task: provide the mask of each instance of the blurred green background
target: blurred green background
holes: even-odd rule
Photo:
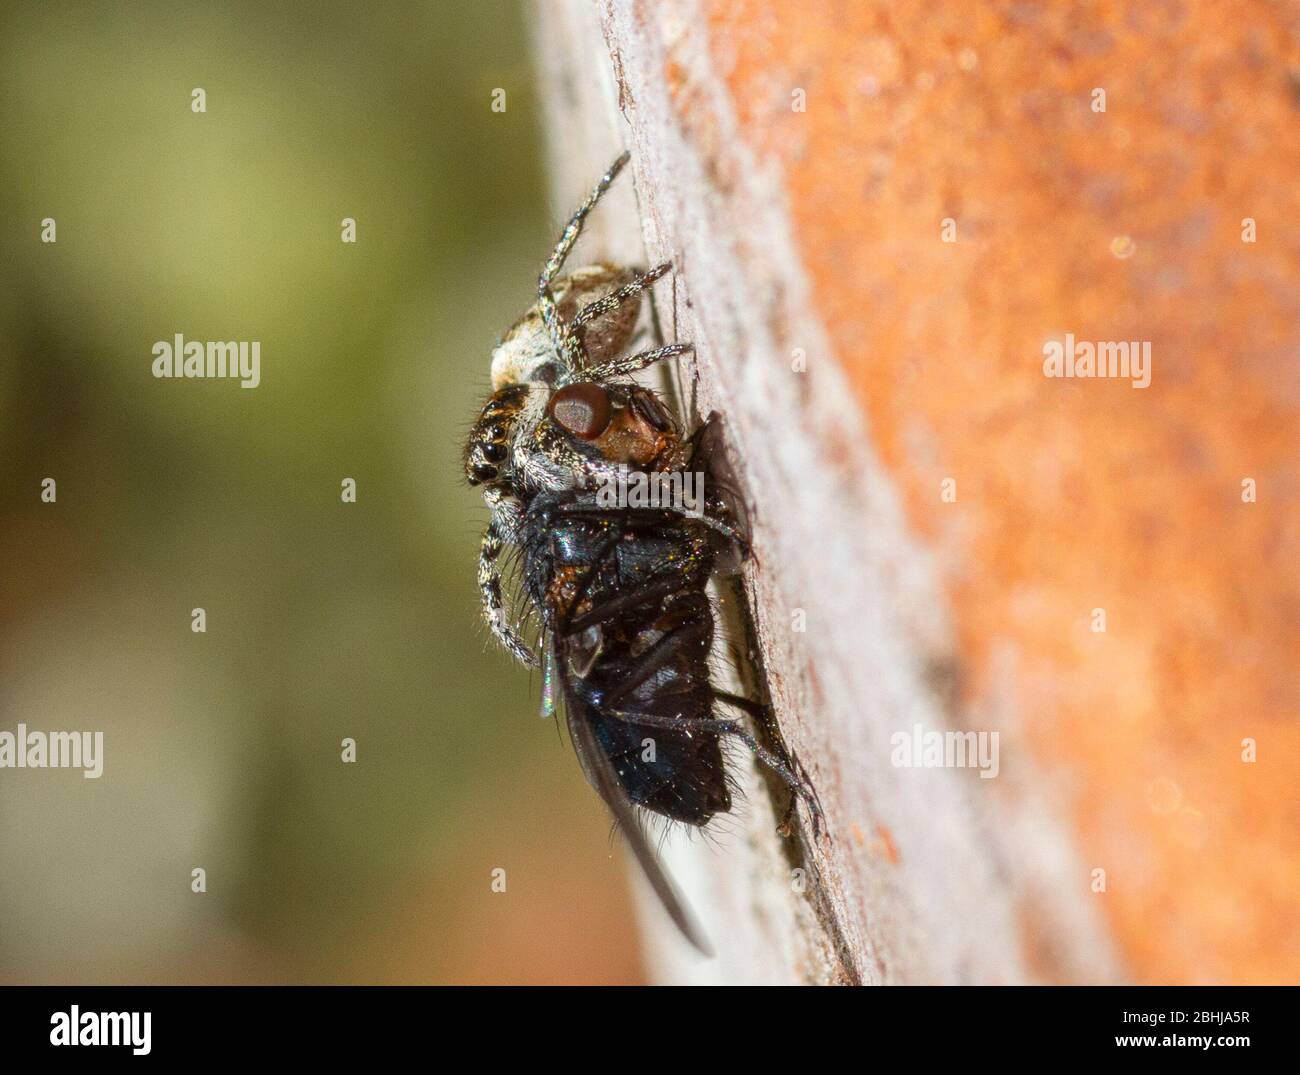
[[[0,728],[104,731],[105,775],[96,781],[69,770],[0,770],[0,980],[7,982],[619,982],[641,978],[623,870],[604,815],[555,726],[536,717],[537,681],[491,646],[476,614],[475,559],[485,508],[460,479],[459,444],[487,391],[490,346],[525,305],[558,223],[548,215],[525,13],[514,4],[63,4],[7,2],[0,17],[0,708]],[[178,332],[193,340],[261,340],[262,383],[154,379],[151,345]],[[40,503],[42,478],[57,479],[57,504]],[[357,244],[340,242],[342,218],[357,219]],[[40,242],[42,218],[57,220],[57,244]],[[207,634],[190,631],[193,607],[207,609]],[[357,739],[358,762],[342,764],[340,741]],[[343,478],[356,478],[358,503],[341,503]],[[206,869],[208,892],[191,893],[192,868]],[[507,892],[490,891],[493,868],[507,869]],[[206,90],[207,113],[191,112],[193,88]],[[507,90],[505,113],[489,108],[496,87]]]

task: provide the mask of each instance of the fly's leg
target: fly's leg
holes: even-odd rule
[[[588,621],[586,614],[575,617],[572,611],[580,606],[590,590],[605,563],[618,546],[619,538],[611,537],[598,548],[575,588],[572,599],[566,602],[567,608],[556,627],[556,634],[561,637],[570,637],[602,621],[598,620]]]
[[[588,629],[608,622],[629,609],[670,596],[681,588],[681,582],[675,578],[664,578],[649,585],[634,589],[577,615],[570,612],[559,626],[557,633],[562,637],[571,637]],[[574,598],[569,604],[570,610],[575,609],[586,595],[600,568],[618,545],[618,539],[613,539],[598,551],[596,557],[579,583]]]
[[[796,778],[796,784],[786,782],[791,794],[791,798],[778,829],[787,834],[790,830],[790,823],[799,798],[803,798],[807,804],[814,826],[815,833],[820,833],[824,816],[819,796],[801,762],[786,746],[772,707],[742,696],[714,689],[713,693],[716,700],[742,710],[751,716],[774,748],[773,752]]]

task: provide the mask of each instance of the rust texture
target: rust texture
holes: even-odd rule
[[[1270,4],[785,4],[751,0],[717,0],[701,7],[712,67],[724,81],[743,137],[761,166],[780,176],[793,233],[833,355],[855,394],[873,445],[901,495],[908,524],[932,551],[955,633],[957,722],[1014,736],[1003,765],[1022,747],[1073,830],[1079,892],[1099,906],[1131,978],[1151,982],[1294,982],[1300,961],[1300,801],[1295,780],[1300,748],[1300,481],[1300,26],[1295,7]],[[1070,333],[1080,340],[1151,342],[1151,383],[1045,378],[1042,347]],[[693,107],[691,85],[671,55],[661,72],[703,155],[726,161],[708,114]],[[1053,948],[1030,901],[1020,917],[1031,961],[1050,979]],[[888,862],[909,854],[881,829],[857,835]],[[1106,870],[1106,893],[1091,892],[1093,869]],[[1257,742],[1257,761],[1242,761],[1245,739]],[[956,502],[941,498],[944,479],[955,480]],[[1256,482],[1257,502],[1242,499],[1245,480]],[[726,168],[709,178],[725,196]],[[946,217],[957,241],[942,241]]]

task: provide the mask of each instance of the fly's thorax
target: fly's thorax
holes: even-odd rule
[[[662,402],[650,389],[635,385],[627,388],[618,402],[608,428],[598,442],[598,448],[606,460],[648,470],[661,471],[677,469],[684,463],[685,449],[678,427]]]

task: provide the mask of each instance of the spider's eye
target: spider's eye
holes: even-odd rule
[[[602,387],[593,383],[576,383],[564,387],[553,394],[548,405],[548,412],[557,423],[571,433],[584,440],[592,440],[600,436],[607,428],[611,419],[612,409],[608,395]]]

